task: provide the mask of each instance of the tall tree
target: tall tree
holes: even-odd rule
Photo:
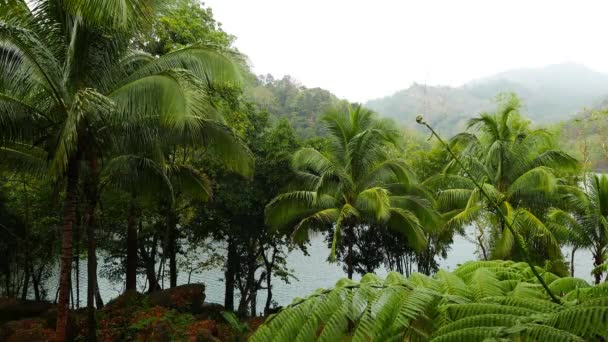
[[[213,10],[197,0],[174,0],[164,6],[161,10],[156,13],[155,24],[139,33],[134,41],[135,46],[154,55],[162,55],[172,51],[178,49],[197,43],[202,42],[213,44],[226,48],[230,47],[235,39],[235,37],[223,31],[221,24],[213,16]]]
[[[328,150],[322,151],[311,148],[302,148],[293,155],[292,166],[298,181],[293,186],[294,190],[279,195],[267,205],[266,216],[268,224],[273,227],[290,229],[295,238],[301,240],[306,239],[310,230],[325,230],[330,227],[334,231],[330,259],[335,260],[337,247],[343,231],[348,241],[346,261],[348,277],[353,276],[352,245],[354,230],[357,225],[379,223],[404,234],[412,247],[419,249],[426,245],[425,229],[433,229],[438,220],[429,197],[415,182],[414,178],[403,161],[391,157],[388,151],[391,144],[395,143],[398,133],[389,122],[376,119],[373,113],[357,105],[346,112],[330,111],[322,117],[330,136]]]
[[[550,133],[544,130],[534,130],[529,128],[529,122],[524,120],[518,113],[520,105],[519,100],[513,95],[508,94],[499,98],[499,108],[495,114],[484,113],[468,122],[468,128],[478,128],[476,133],[467,132],[459,134],[452,139],[453,148],[460,148],[460,159],[471,174],[465,175],[453,160],[446,168],[447,174],[441,174],[428,181],[429,184],[438,181],[443,188],[439,193],[438,201],[443,210],[450,210],[448,225],[455,228],[461,228],[478,220],[490,223],[491,230],[488,234],[490,240],[491,257],[500,259],[521,258],[515,247],[514,237],[506,227],[506,224],[482,195],[466,176],[475,177],[489,196],[501,209],[518,233],[523,237],[538,263],[542,263],[546,260],[562,260],[559,243],[550,228],[545,225],[542,219],[558,191],[560,182],[556,174],[569,170],[575,171],[578,165],[576,160],[564,152],[555,148]]]
[[[593,273],[596,285],[600,283],[604,270],[605,257],[608,252],[608,176],[592,174],[588,176],[581,188],[571,188],[563,197],[564,209],[552,209],[549,214],[549,225],[562,233],[562,238],[569,244],[573,246],[571,268],[574,262],[574,254],[577,249],[589,249],[593,255]]]

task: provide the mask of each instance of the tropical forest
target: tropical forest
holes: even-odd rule
[[[477,12],[448,1],[432,9],[421,1],[385,3],[210,0],[210,4],[195,0],[0,0],[0,341],[303,341],[608,341],[608,63],[608,51],[585,60],[604,44],[580,39],[576,32],[607,31],[582,17],[566,24],[546,17],[548,8],[556,6],[555,17],[606,11],[564,8],[551,2],[541,9],[532,4],[510,9],[495,2],[481,2]],[[541,51],[593,65],[593,69],[577,62],[552,63]],[[551,27],[574,30],[552,41]],[[419,26],[437,15],[447,21]],[[558,55],[571,44],[577,53]],[[543,48],[536,39],[547,38]]]

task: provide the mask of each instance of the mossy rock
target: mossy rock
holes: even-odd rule
[[[221,340],[214,336],[211,331],[203,329],[198,330],[196,333],[189,336],[188,341],[205,342],[221,342]]]
[[[55,336],[55,331],[47,326],[45,321],[42,319],[32,318],[7,322],[0,327],[0,341],[9,341],[13,342],[30,341],[35,342],[52,341]]]
[[[109,302],[103,307],[102,311],[106,313],[121,312],[126,310],[130,312],[136,311],[146,306],[147,303],[146,296],[136,291],[130,290],[122,294]]]
[[[160,306],[173,309],[179,312],[186,313],[198,314],[202,312],[205,298],[205,286],[202,284],[188,284],[165,290],[154,292],[148,295],[149,304],[153,306]]]
[[[53,307],[53,304],[46,302],[38,301],[22,300],[11,298],[2,298],[0,301],[0,324],[11,321],[32,317],[38,317]]]
[[[201,306],[201,311],[197,314],[195,316],[197,320],[211,320],[219,322],[225,322],[224,316],[223,318],[222,313],[226,308],[220,304],[214,303],[203,303],[202,308]]]

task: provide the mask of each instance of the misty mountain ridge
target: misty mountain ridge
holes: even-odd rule
[[[416,114],[423,114],[426,120],[432,123],[444,134],[453,134],[463,129],[468,119],[484,111],[492,111],[495,107],[495,97],[501,92],[515,92],[522,101],[522,113],[536,123],[543,124],[555,123],[572,117],[584,108],[596,108],[604,105],[608,96],[608,74],[597,72],[579,64],[571,63],[563,63],[537,68],[526,68],[510,70],[479,79],[473,80],[459,87],[441,86],[427,86],[415,83],[408,88],[397,92],[393,95],[368,101],[365,105],[384,116],[390,117],[409,127],[414,127]]]

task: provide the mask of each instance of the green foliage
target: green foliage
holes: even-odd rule
[[[608,252],[608,179],[607,175],[583,174],[582,184],[576,187],[568,187],[563,191],[560,206],[564,209],[552,209],[548,216],[548,225],[554,230],[560,232],[563,242],[577,248],[589,249],[592,253],[594,270],[592,272],[595,278],[596,283],[600,282],[605,271],[604,267],[605,257]]]
[[[161,339],[163,340],[180,341],[187,338],[188,328],[195,320],[194,316],[190,314],[180,313],[175,310],[168,310],[158,307],[144,309],[134,313],[134,318],[131,324],[127,327],[125,338],[131,340]]]
[[[604,100],[598,109],[584,110],[576,116],[553,127],[559,137],[559,143],[561,148],[575,156],[582,162],[586,171],[592,171],[599,172],[608,170],[608,145],[605,144],[604,138],[608,133],[608,113],[606,110],[606,101]]]
[[[346,107],[346,101],[341,101],[334,95],[328,91],[320,88],[307,88],[297,83],[294,79],[289,76],[279,79],[275,79],[270,75],[259,77],[246,92],[249,98],[259,106],[270,114],[273,119],[287,119],[294,129],[297,135],[301,138],[312,138],[326,135],[327,133],[321,119],[322,115],[328,110],[333,107]]]
[[[321,290],[303,299],[295,299],[291,305],[267,319],[252,337],[251,341],[277,341],[294,340],[317,341],[348,339],[354,341],[400,341],[404,340],[427,341],[484,341],[493,339],[537,341],[599,341],[608,336],[608,309],[597,300],[605,301],[607,293],[598,290],[595,295],[572,300],[570,294],[579,291],[562,283],[553,287],[560,288],[563,305],[555,304],[540,292],[532,298],[522,297],[503,282],[518,274],[519,284],[538,285],[525,264],[508,261],[478,261],[464,263],[452,273],[442,270],[434,277],[419,281],[421,275],[415,274],[408,278],[391,272],[384,281],[371,274],[365,275],[359,283],[348,280],[340,280],[333,289]],[[563,279],[573,279],[554,276],[550,285]],[[585,283],[581,280],[564,280],[568,282]]]
[[[235,340],[240,341],[244,341],[249,328],[247,323],[241,322],[238,318],[235,313],[228,311],[222,311],[221,313],[222,317],[226,320],[234,332],[236,333]]]
[[[220,23],[215,20],[211,8],[206,7],[198,1],[192,0],[177,0],[169,3],[163,10],[158,12],[155,23],[150,29],[140,33],[134,45],[154,55],[163,55],[171,51],[182,48],[189,45],[203,42],[210,43],[224,47],[229,47],[235,39],[235,37],[223,31]]]
[[[443,209],[450,212],[448,226],[458,228],[484,220],[485,228],[480,230],[478,241],[484,251],[491,251],[489,257],[507,259],[520,259],[514,239],[524,238],[535,262],[542,263],[546,260],[558,261],[562,259],[559,243],[554,233],[543,221],[543,217],[552,203],[557,204],[559,191],[563,188],[564,181],[558,177],[567,172],[577,172],[578,163],[574,158],[555,147],[553,139],[547,131],[529,129],[529,122],[519,115],[519,99],[510,93],[499,97],[499,106],[497,112],[493,114],[483,113],[479,116],[469,120],[468,127],[477,130],[472,133],[466,132],[456,135],[451,142],[452,146],[460,155],[460,159],[470,174],[466,175],[454,161],[448,163],[444,171],[451,175],[442,181],[453,187],[446,188],[439,185],[438,201]],[[507,222],[495,212],[494,204],[498,205],[508,221],[515,229],[518,236],[514,236],[506,227]],[[467,176],[474,177],[482,186],[492,204],[488,201],[476,187],[472,186]]]
[[[351,238],[356,225],[371,224],[383,224],[407,237],[407,243],[415,249],[425,248],[427,241],[424,232],[435,227],[440,219],[432,207],[432,200],[417,184],[407,165],[401,160],[392,158],[388,151],[395,142],[398,134],[388,122],[376,119],[372,113],[361,107],[353,107],[348,112],[330,111],[322,117],[330,136],[326,150],[319,151],[313,148],[302,148],[293,155],[291,162],[296,178],[293,189],[274,198],[266,207],[266,221],[272,227],[291,231],[295,239],[306,240],[310,231],[323,231],[333,226],[333,238],[330,258],[335,261],[337,248],[344,230],[346,236]]]

